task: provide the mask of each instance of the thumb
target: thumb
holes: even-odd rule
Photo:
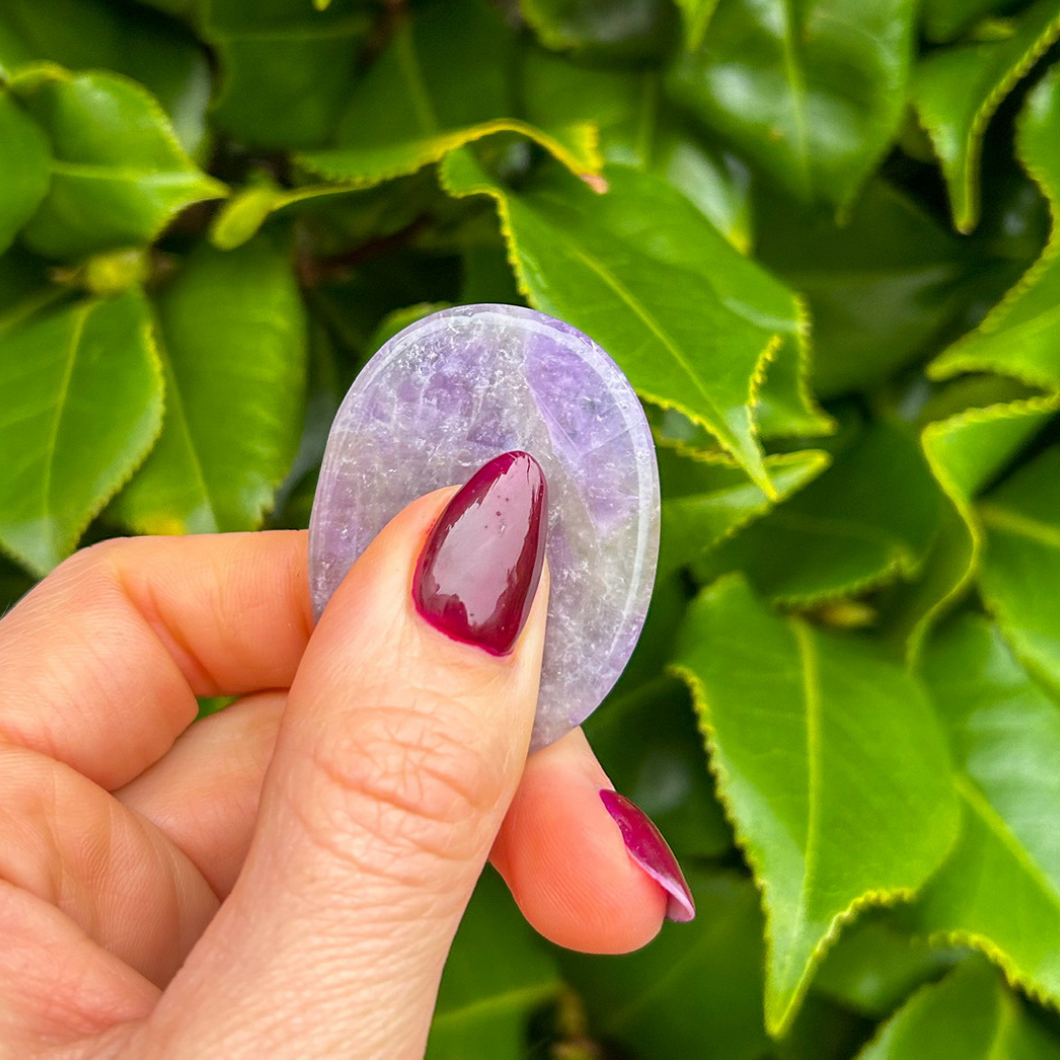
[[[329,604],[299,667],[264,788],[255,839],[238,883],[145,1027],[144,1055],[203,1058],[257,1056],[410,1060],[423,1054],[441,970],[456,928],[522,773],[536,704],[547,591],[538,592],[547,522],[546,486],[540,467],[526,453],[508,453],[487,463],[459,492],[441,491],[421,499],[396,517],[357,562]]]

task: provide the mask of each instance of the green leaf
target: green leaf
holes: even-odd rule
[[[956,787],[963,802],[964,826],[958,844],[935,879],[926,888],[915,910],[917,926],[934,936],[981,949],[1002,966],[1010,980],[1056,1003],[1060,998],[1060,847],[1054,822],[1060,812],[1060,710],[1013,657],[997,628],[980,616],[967,616],[945,628],[929,645],[923,657],[923,675],[938,712],[948,727],[957,767]]]
[[[268,181],[261,181],[244,188],[227,200],[211,223],[209,235],[210,240],[218,249],[230,250],[242,245],[252,238],[271,214],[290,206],[323,197],[347,193],[356,189],[341,185],[309,185],[290,189],[280,187]]]
[[[0,74],[11,75],[24,65],[46,61],[77,71],[111,70],[140,82],[153,93],[169,115],[182,148],[193,154],[202,148],[206,132],[205,114],[212,84],[206,57],[194,36],[180,27],[124,5],[120,10],[102,0],[5,0],[0,16]]]
[[[970,960],[955,970],[943,980],[920,990],[884,1028],[881,1034],[859,1055],[858,1060],[973,1060],[1055,1060],[1060,1056],[1060,1042],[1030,1015],[1023,1003],[1008,990],[995,972],[984,961]]]
[[[749,879],[732,873],[708,873],[694,868],[687,874],[697,907],[697,918],[689,924],[665,924],[659,936],[643,950],[618,957],[593,957],[567,952],[559,954],[564,975],[581,995],[587,1009],[592,1033],[626,1047],[636,1056],[686,1058],[714,1055],[729,1060],[759,1060],[768,1043],[762,1023],[762,918],[757,894]]]
[[[662,487],[660,559],[657,580],[698,559],[710,547],[771,510],[775,504],[730,460],[717,454],[685,452],[663,447],[657,453]],[[830,455],[818,449],[766,457],[766,465],[779,501],[802,489],[820,475],[830,464]]]
[[[968,954],[968,950],[958,947],[935,947],[894,923],[892,918],[876,916],[862,918],[843,934],[824,960],[813,984],[814,989],[869,1017],[879,1018],[889,1016],[915,988],[940,977]]]
[[[1056,488],[1060,471],[1060,448],[1052,447],[1014,474],[984,498],[977,511],[988,533],[980,577],[981,592],[1022,662],[1060,696],[1060,606],[1055,589],[1060,582],[1060,493]]]
[[[805,488],[738,535],[720,545],[697,566],[697,576],[708,581],[732,570],[742,570],[759,593],[786,604],[803,605],[854,594],[899,578],[911,580],[920,572],[939,527],[943,497],[910,430],[899,424],[876,423],[836,458],[831,467]]]
[[[329,179],[367,185],[412,172],[443,157],[447,152],[473,141],[499,132],[514,132],[535,140],[578,175],[598,174],[602,161],[597,148],[598,135],[594,126],[585,121],[544,130],[515,117],[511,75],[517,41],[498,13],[480,0],[437,0],[423,7],[396,32],[389,45],[355,89],[339,128],[336,148],[302,154],[301,163]]]
[[[34,214],[47,193],[50,177],[49,152],[47,139],[38,127],[9,92],[0,88],[0,254],[6,251],[20,229]]]
[[[1015,31],[1004,39],[958,45],[934,51],[921,61],[913,76],[912,97],[921,122],[929,134],[946,179],[955,224],[962,233],[972,231],[979,217],[979,166],[983,134],[999,104],[1060,33],[1060,2],[1056,0],[1037,0],[1015,21]]]
[[[0,619],[18,603],[18,601],[35,585],[35,579],[19,567],[0,554]]]
[[[878,178],[870,182],[843,225],[839,225],[828,210],[803,210],[788,198],[771,193],[757,196],[753,207],[757,222],[757,255],[761,261],[806,298],[813,323],[813,388],[824,397],[878,388],[896,369],[930,353],[959,326],[970,303],[980,300],[984,268],[983,256],[973,256],[956,236],[947,231],[902,191]]]
[[[167,408],[161,436],[152,454],[113,505],[114,515],[131,528],[144,533],[193,533],[255,529],[272,505],[276,488],[287,473],[297,448],[303,420],[306,364],[306,324],[300,296],[287,253],[262,236],[227,254],[200,244],[156,301],[160,348],[167,386]]]
[[[52,148],[50,192],[23,234],[27,245],[38,252],[52,257],[73,257],[126,245],[152,242],[171,219],[189,204],[226,195],[226,186],[202,173],[189,159],[174,137],[172,126],[156,102],[145,90],[125,78],[105,73],[70,75],[53,68],[20,79],[15,85],[31,113],[47,134]]]
[[[715,858],[732,848],[732,832],[716,799],[687,689],[678,679],[666,675],[622,696],[613,697],[586,722],[585,731],[600,762],[617,789],[633,800],[658,825],[679,858]]]
[[[1054,391],[1060,388],[1060,68],[1054,68],[1030,95],[1020,117],[1018,136],[1019,155],[1029,174],[1035,179],[1048,201],[1052,217],[1052,234],[1042,256],[978,327],[939,356],[928,369],[933,378],[948,378],[963,372],[982,371],[996,372]]]
[[[0,416],[0,450],[9,455],[0,482],[0,545],[32,571],[43,575],[67,556],[90,521],[139,464],[157,437],[162,415],[162,382],[151,338],[148,308],[141,294],[129,292],[114,300],[90,300],[30,317],[25,323],[0,334],[0,391],[6,396]]]
[[[921,433],[921,444],[931,472],[948,499],[934,545],[925,564],[925,575],[920,581],[898,593],[890,600],[890,636],[904,643],[910,658],[915,658],[930,627],[969,588],[978,569],[984,537],[972,501],[1046,423],[1060,405],[1058,396],[995,403],[984,407],[973,406],[928,424]]]
[[[216,48],[222,69],[221,89],[214,102],[212,117],[226,131],[245,142],[265,147],[316,147],[331,138],[343,107],[353,90],[356,59],[374,22],[371,11],[359,0],[335,0],[325,11],[317,10],[303,0],[212,0],[204,5],[199,27],[202,37]]]
[[[536,1008],[557,995],[562,987],[555,965],[523,919],[499,877],[488,867],[477,887],[456,936],[442,979],[425,1060],[523,1060],[528,1015]]]
[[[800,5],[788,0],[719,0],[701,48],[676,59],[667,81],[671,95],[711,127],[724,135],[777,182],[805,201],[820,199],[846,207],[889,146],[901,121],[910,63],[914,9],[912,0],[878,0],[869,6],[857,0],[814,0]]]
[[[657,58],[668,50],[675,35],[677,19],[673,5],[666,0],[520,0],[519,6],[524,19],[545,46],[558,51],[569,51],[587,59],[630,61]]]
[[[939,864],[956,835],[957,816],[944,737],[918,684],[867,638],[823,632],[796,618],[781,619],[763,608],[739,577],[728,577],[703,592],[690,607],[676,655],[676,669],[692,689],[721,796],[763,893],[767,924],[766,1024],[772,1034],[782,1034],[792,1021],[817,964],[845,921],[866,905],[891,902],[912,895]]]
[[[685,198],[654,176],[620,165],[607,169],[611,192],[599,196],[558,168],[531,189],[515,194],[495,183],[468,151],[451,153],[442,168],[444,185],[454,195],[487,194],[495,198],[520,285],[535,307],[571,323],[594,338],[616,359],[642,397],[664,407],[674,407],[709,429],[767,495],[774,495],[756,438],[752,414],[759,379],[782,336],[796,334],[800,325],[797,305],[791,293],[747,259],[739,255]]]

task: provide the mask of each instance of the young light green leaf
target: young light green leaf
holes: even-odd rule
[[[15,87],[51,142],[52,155],[50,192],[23,234],[29,247],[47,256],[67,257],[152,241],[172,218],[189,204],[226,195],[225,186],[199,170],[182,150],[164,113],[147,91],[125,78],[105,73],[71,75],[50,67],[17,79]]]
[[[48,61],[78,72],[90,70],[107,70],[126,75],[141,83],[158,99],[173,123],[177,137],[185,150],[194,155],[202,146],[206,131],[205,115],[211,88],[210,72],[203,49],[190,32],[172,21],[164,21],[130,5],[119,8],[102,0],[5,0],[0,11],[0,70],[10,76],[26,65]]]
[[[1060,448],[1053,446],[1011,476],[984,498],[977,510],[988,535],[979,580],[984,599],[1022,662],[1060,696],[1060,601],[1055,590],[1060,583],[1060,493],[1057,489],[1060,473]]]
[[[578,175],[595,175],[602,165],[595,126],[585,121],[544,130],[515,117],[510,77],[517,42],[498,13],[482,0],[434,0],[398,29],[390,43],[354,91],[339,128],[336,148],[301,154],[301,164],[329,179],[368,185],[413,172],[465,144],[499,132],[516,132],[537,142]]]
[[[676,59],[667,81],[672,97],[728,138],[783,186],[804,201],[823,199],[842,208],[849,203],[896,135],[902,115],[910,65],[915,4],[908,0],[880,0],[868,6],[859,0],[814,0],[800,5],[790,0],[719,0],[701,48]]]
[[[1060,1042],[1032,1017],[1020,1000],[1010,992],[995,971],[982,960],[970,960],[961,965],[940,982],[923,988],[887,1023],[878,1037],[858,1055],[858,1060],[975,1060],[1057,1060],[1060,1056]]]
[[[949,729],[958,769],[957,788],[962,798],[965,822],[960,840],[939,874],[926,888],[914,911],[917,925],[930,934],[981,949],[1004,969],[1009,979],[1036,995],[1060,1002],[1060,845],[1054,823],[1060,812],[1060,709],[1015,659],[997,627],[981,616],[965,616],[942,631],[925,649],[923,675],[937,710]]]
[[[357,57],[373,24],[373,13],[361,0],[335,0],[324,10],[316,10],[305,0],[214,0],[202,5],[198,23],[200,35],[216,49],[223,73],[220,92],[214,102],[212,117],[224,129],[245,142],[266,147],[315,147],[329,140],[353,88]]]
[[[912,97],[921,122],[931,138],[946,179],[955,225],[961,232],[970,232],[979,218],[979,165],[983,134],[999,104],[1060,33],[1060,0],[1037,0],[1015,20],[1015,32],[1002,39],[958,45],[934,51],[919,63],[913,76]]]
[[[86,526],[142,460],[159,433],[164,393],[157,358],[151,339],[148,307],[140,292],[128,292],[113,300],[90,300],[39,314],[0,334],[0,391],[6,396],[0,414],[0,451],[7,454],[4,474],[0,478],[0,545],[36,574],[44,574],[72,552]]]
[[[711,873],[693,868],[687,875],[697,906],[697,918],[687,925],[666,924],[654,943],[637,952],[615,957],[593,957],[564,951],[559,955],[565,978],[575,987],[587,1007],[590,1032],[625,1046],[635,1056],[685,1058],[714,1055],[729,1060],[759,1060],[769,1046],[762,1020],[762,919],[758,896],[750,881],[733,873]]]
[[[161,437],[147,461],[114,503],[113,513],[133,530],[149,533],[190,533],[255,529],[270,506],[297,450],[303,417],[306,362],[306,317],[287,253],[262,236],[227,254],[203,244],[191,254],[176,277],[156,299],[160,344],[167,385],[167,407]]]
[[[347,193],[355,188],[336,184],[310,185],[290,189],[280,187],[268,181],[261,181],[244,188],[225,202],[210,226],[209,237],[212,244],[221,250],[230,250],[242,245],[252,238],[271,214],[290,206],[322,197]]]
[[[941,862],[956,835],[957,813],[944,737],[918,684],[868,639],[823,632],[796,618],[783,619],[770,614],[753,596],[741,578],[731,575],[704,591],[689,610],[675,657],[675,670],[691,684],[720,794],[763,893],[767,924],[766,1024],[772,1034],[781,1034],[791,1024],[817,964],[843,924],[865,905],[891,902],[914,893]]]
[[[664,407],[675,407],[710,430],[768,496],[774,495],[755,433],[752,412],[764,367],[784,335],[796,335],[800,322],[794,295],[749,260],[738,254],[685,198],[657,177],[622,165],[607,171],[612,193],[599,196],[557,167],[533,187],[513,194],[490,177],[469,151],[450,153],[442,167],[443,183],[453,195],[487,194],[495,198],[521,287],[537,308],[565,320],[592,336],[616,359],[642,397]]]
[[[20,229],[34,214],[47,193],[50,177],[50,159],[47,139],[40,129],[8,91],[0,87],[0,254],[6,251]]]
[[[504,884],[492,870],[487,869],[478,885],[459,928],[443,974],[425,1060],[523,1060],[527,1020],[532,1011],[558,994],[562,985],[554,963],[521,916]]]
[[[943,496],[911,431],[899,424],[878,423],[866,429],[851,446],[837,455],[831,467],[812,483],[738,535],[719,545],[697,565],[696,575],[707,582],[728,571],[742,570],[760,593],[787,604],[803,605],[845,596],[901,578],[911,580],[919,573],[939,527]]]
[[[1018,147],[1021,160],[1046,197],[1052,217],[1052,234],[1040,258],[977,328],[945,351],[930,365],[929,372],[935,378],[948,378],[964,372],[988,371],[1006,375],[1054,391],[1060,389],[1060,67],[1055,67],[1030,95],[1019,118]]]
[[[916,657],[932,624],[968,590],[979,567],[984,535],[971,500],[1045,424],[1060,406],[1060,396],[995,402],[984,407],[976,405],[927,424],[921,434],[921,445],[933,475],[948,500],[934,544],[924,565],[924,577],[909,587],[900,587],[890,601],[888,623],[890,635],[903,643],[910,658]]]

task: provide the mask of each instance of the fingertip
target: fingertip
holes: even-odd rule
[[[642,947],[658,933],[667,909],[667,894],[630,856],[618,827],[598,793],[610,784],[580,729],[531,757],[491,856],[528,921],[547,939],[566,948],[589,953],[621,954]]]

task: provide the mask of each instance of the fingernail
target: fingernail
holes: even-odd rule
[[[413,596],[418,612],[433,626],[458,641],[476,645],[494,655],[510,653],[526,621],[541,576],[547,529],[547,485],[541,466],[526,452],[514,451],[500,455],[482,466],[451,500],[428,537],[414,575]]]
[[[695,903],[678,862],[666,841],[651,819],[630,800],[615,791],[602,789],[600,796],[606,808],[618,825],[628,852],[637,865],[664,889],[668,894],[667,919],[677,922],[687,922],[695,917]]]

